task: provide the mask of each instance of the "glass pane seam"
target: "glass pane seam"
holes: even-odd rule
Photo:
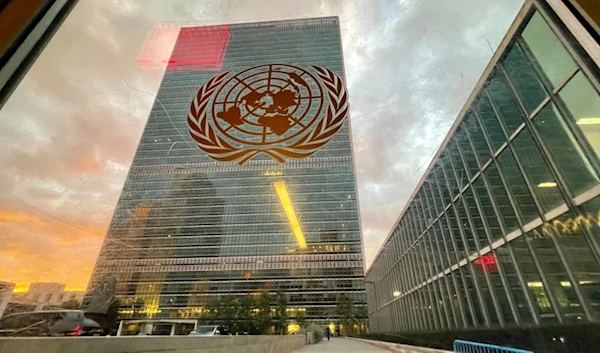
[[[500,153],[507,147],[508,143],[506,142],[504,142],[498,149],[498,150],[494,152],[493,156],[495,157],[493,158],[497,158]]]
[[[528,118],[531,120],[536,117],[539,112],[543,109],[544,109],[547,104],[552,100],[550,96],[546,96],[546,98],[544,98],[540,104],[532,113],[528,115]]]
[[[558,217],[560,215],[569,211],[569,209],[566,203],[563,204],[551,210],[542,216],[546,222],[548,222],[554,218]]]
[[[526,125],[527,124],[523,123],[509,136],[508,140],[511,141],[524,129],[525,129]]]
[[[590,200],[599,195],[600,195],[600,185],[597,185],[592,188],[584,192],[573,198],[572,197],[572,202],[574,206],[578,206]]]
[[[551,91],[553,95],[558,95],[558,94],[571,80],[580,70],[580,69],[577,65],[561,82],[557,84],[555,88]]]

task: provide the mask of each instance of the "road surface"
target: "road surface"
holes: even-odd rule
[[[306,346],[296,352],[297,353],[303,353],[307,352],[318,353],[345,353],[349,352],[356,353],[389,353],[390,351],[386,350],[355,340],[343,338],[333,338],[328,342],[325,337],[320,343]]]

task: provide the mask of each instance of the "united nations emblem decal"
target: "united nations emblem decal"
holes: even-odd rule
[[[252,67],[237,73],[227,71],[214,76],[203,85],[192,102],[188,118],[188,123],[191,136],[196,142],[199,148],[215,160],[225,162],[236,162],[241,165],[263,152],[281,163],[288,158],[304,158],[310,156],[327,143],[342,126],[348,114],[348,95],[342,79],[330,69],[312,65],[308,69],[286,64],[269,64]]]

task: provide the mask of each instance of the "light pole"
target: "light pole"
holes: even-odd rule
[[[375,302],[375,311],[374,316],[375,314],[377,322],[377,326],[378,330],[380,328],[379,315],[378,310],[379,308],[377,296],[375,289],[376,283],[365,279],[365,281],[364,279],[365,284],[370,284],[372,285],[372,289]],[[367,307],[367,311],[368,313],[368,309]]]

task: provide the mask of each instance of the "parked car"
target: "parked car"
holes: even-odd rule
[[[225,335],[229,335],[229,330],[226,326],[212,325],[207,325],[205,326],[198,326],[192,331],[187,335],[190,336],[212,336]]]
[[[99,324],[95,321],[86,317],[83,311],[79,310],[51,310],[47,311],[26,312],[11,314],[3,317],[0,321],[0,337],[33,337],[56,336],[99,336],[104,334],[103,330]]]

